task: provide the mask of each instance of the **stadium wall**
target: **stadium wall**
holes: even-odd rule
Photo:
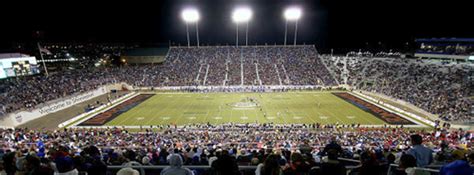
[[[359,91],[363,94],[371,95],[379,98],[389,100],[402,105],[405,106],[409,107],[411,109],[428,117],[432,120],[437,120],[438,118],[439,117],[426,111],[410,103],[403,100],[393,98],[386,95],[372,92],[360,90],[356,90]]]
[[[85,113],[83,113],[64,122],[58,125],[58,128],[61,128],[66,127],[70,125],[75,126],[95,116],[94,114],[96,114],[100,111],[105,111],[114,107],[120,104],[120,102],[130,99],[138,95],[139,95],[139,93],[133,92],[114,100],[114,101],[110,102],[113,104],[111,105],[102,105],[95,109]]]
[[[365,101],[369,102],[386,110],[390,112],[395,113],[400,116],[404,117],[404,118],[409,120],[422,126],[425,124],[432,127],[436,124],[433,121],[429,120],[414,114],[398,108],[389,104],[382,102],[374,98],[369,96],[362,93],[356,92],[358,91],[353,91],[352,94],[354,94],[359,97],[364,97],[361,99],[365,99]],[[417,121],[421,121],[423,123],[421,123]],[[417,120],[412,120],[415,119]]]
[[[118,83],[116,84],[112,84],[100,87],[92,91],[76,95],[73,95],[65,98],[54,100],[41,107],[31,110],[18,111],[13,113],[8,114],[7,116],[0,119],[0,128],[10,128],[18,126],[27,122],[44,116],[48,114],[52,113],[68,108],[72,106],[105,94],[113,90],[121,90],[123,86],[123,83]]]
[[[128,63],[136,64],[140,64],[161,63],[165,61],[165,56],[121,56],[121,58],[125,60]]]

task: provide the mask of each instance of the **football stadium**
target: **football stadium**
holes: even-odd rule
[[[0,174],[63,175],[146,175],[440,175],[474,175],[474,32],[464,29],[442,28],[432,29],[440,25],[430,23],[432,30],[411,28],[402,30],[403,25],[397,26],[372,19],[370,11],[381,6],[367,2],[334,4],[324,1],[275,1],[208,1],[157,1],[157,16],[148,14],[150,8],[143,4],[142,9],[129,14],[117,14],[106,24],[102,21],[105,9],[91,10],[88,15],[68,14],[63,22],[41,22],[37,19],[14,17],[10,21],[13,25],[1,32],[4,39],[0,44]],[[381,17],[392,19],[391,8],[410,6],[424,8],[425,4],[399,2],[380,13]],[[93,25],[98,28],[77,27],[68,29],[61,28],[76,19],[79,25]],[[41,4],[47,11],[38,16],[56,16],[55,8]],[[373,28],[393,27],[384,35],[374,34]],[[410,9],[402,16],[419,15],[417,10]],[[400,20],[400,22],[410,26],[421,21]],[[348,25],[361,27],[345,35]],[[356,17],[366,20],[362,25],[353,23]],[[349,9],[341,16],[337,16],[342,7]],[[136,17],[134,21],[121,21],[127,17]],[[354,13],[363,8],[367,13]],[[109,26],[111,22],[122,26]],[[32,37],[24,31],[32,31]]]

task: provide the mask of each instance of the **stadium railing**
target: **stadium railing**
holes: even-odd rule
[[[146,165],[134,164],[130,164],[128,165],[111,165],[107,166],[108,171],[116,172],[117,171],[122,168],[126,168],[127,167],[135,169],[140,171],[140,174],[146,174],[147,171],[161,170],[167,167],[169,167],[169,165]],[[348,175],[352,173],[352,171],[361,167],[360,162],[359,160],[349,159],[343,158],[339,158],[339,160],[357,164],[359,165],[352,165],[346,166],[347,172]],[[212,167],[208,165],[183,165],[182,167],[190,169],[194,171],[199,170],[205,171],[209,171]],[[257,168],[257,166],[253,166],[239,165],[239,171],[242,172],[247,172],[242,174],[253,174]],[[308,173],[308,175],[315,174],[321,168],[318,166],[314,166],[316,167],[312,167]],[[152,174],[153,173],[148,173],[148,174]]]
[[[114,170],[114,172],[118,171],[119,169],[129,167],[140,171],[140,175],[141,174],[145,175],[147,170],[161,170],[165,168],[169,167],[169,165],[125,165],[110,165],[106,167],[109,170]],[[211,166],[205,165],[184,165],[181,167],[190,169],[194,171],[197,170],[202,170],[207,171],[211,169]],[[239,166],[239,171],[255,171],[257,167],[258,166]]]
[[[408,168],[408,172],[411,172],[406,174],[408,175],[438,175],[440,174],[440,170],[438,170],[442,167],[439,165],[431,165],[424,168],[418,167]],[[387,172],[387,175],[391,175],[395,173],[393,172],[398,166],[398,164],[390,164],[389,168]]]
[[[161,170],[165,168],[169,167],[169,165],[130,165],[110,165],[106,168],[110,171],[111,169],[114,173],[120,169],[128,167],[131,168],[138,170],[142,175],[146,174],[147,170]],[[211,166],[203,165],[184,165],[183,168],[187,168],[193,171],[200,170],[202,170],[207,171],[211,169]],[[238,167],[240,172],[248,172],[243,174],[249,174],[249,172],[251,172],[250,174],[253,174],[257,168],[257,166],[245,166],[239,165]],[[362,167],[359,165],[356,166],[346,166],[347,172],[348,175],[352,172],[352,170]],[[314,167],[312,167],[308,173],[308,175],[315,174],[317,173],[312,173],[320,169],[319,165]]]

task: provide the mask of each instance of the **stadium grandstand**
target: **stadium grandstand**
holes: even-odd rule
[[[122,62],[132,64],[147,64],[147,63],[151,64],[158,63],[162,63],[164,60],[168,52],[168,48],[136,48],[134,49],[129,51],[123,54],[120,58]]]
[[[452,61],[474,62],[474,38],[432,38],[430,39],[416,39],[415,41],[419,47],[415,54],[415,57],[432,59],[436,59]]]
[[[298,23],[305,9],[291,6],[283,12],[285,28],[284,42],[277,44],[249,44],[249,25],[258,25],[249,22],[254,15],[251,8],[243,6],[232,12],[232,20],[236,23],[235,44],[200,44],[198,22],[205,11],[187,7],[181,13],[185,25],[187,45],[169,43],[168,47],[151,47],[145,44],[133,44],[89,42],[44,42],[33,39],[28,49],[16,46],[25,52],[0,54],[0,174],[57,175],[146,175],[418,175],[474,175],[474,72],[472,38],[446,38],[416,39],[416,52],[402,54],[397,48],[373,52],[361,50],[337,54],[321,53],[319,45],[298,43]],[[239,34],[245,34],[245,41],[239,41]],[[292,40],[286,36],[294,31]],[[412,53],[416,57],[405,57]]]

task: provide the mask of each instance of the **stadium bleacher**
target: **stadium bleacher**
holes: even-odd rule
[[[162,172],[180,172],[200,174],[344,174],[348,172],[355,174],[402,174],[406,171],[445,171],[452,162],[459,164],[459,169],[464,168],[474,161],[472,146],[474,137],[471,131],[440,126],[434,128],[414,129],[386,126],[378,128],[365,127],[355,124],[324,124],[316,123],[281,125],[269,123],[259,124],[244,124],[229,123],[220,125],[200,124],[179,126],[173,125],[161,125],[135,130],[112,127],[108,128],[69,128],[34,130],[26,128],[0,129],[0,156],[4,165],[0,168],[8,174],[20,173],[41,174],[66,173],[110,174],[128,171],[155,174]],[[263,86],[308,85],[329,86],[347,85],[355,89],[379,93],[408,102],[429,112],[439,115],[439,119],[448,122],[469,122],[473,120],[471,109],[473,92],[467,80],[472,65],[448,65],[429,63],[423,61],[391,58],[342,57],[320,56],[313,45],[297,46],[252,46],[244,47],[222,46],[192,47],[171,47],[164,62],[159,64],[125,65],[118,67],[91,67],[52,73],[48,76],[31,76],[18,79],[0,80],[0,116],[19,110],[30,110],[48,101],[74,94],[86,92],[106,84],[121,82],[137,87],[191,86]],[[417,136],[421,137],[424,146],[417,144]],[[169,170],[170,164],[176,171]],[[136,170],[125,168],[133,166]],[[429,160],[424,163],[421,158]]]

